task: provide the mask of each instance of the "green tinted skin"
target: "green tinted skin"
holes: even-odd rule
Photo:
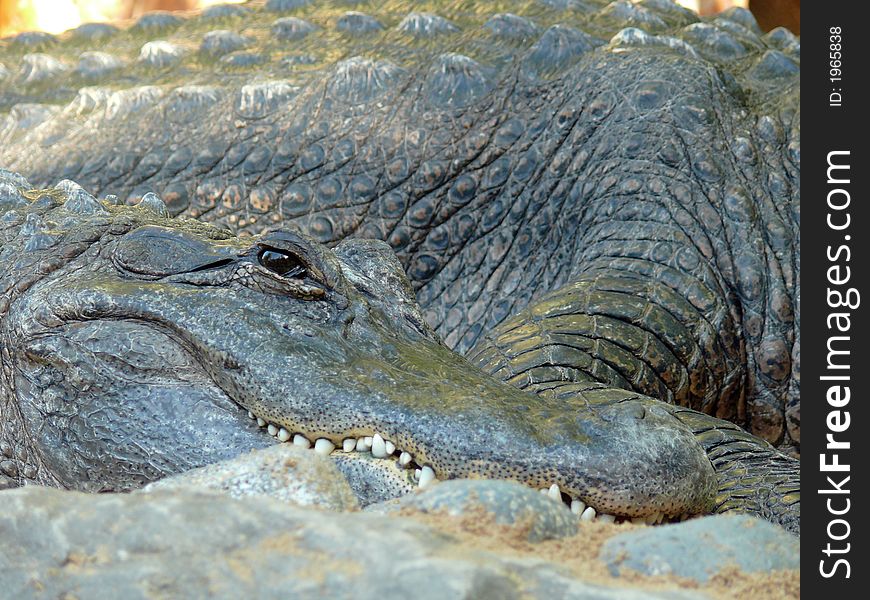
[[[197,11],[172,13],[182,19],[178,24],[160,28],[139,28],[135,20],[115,23],[120,31],[92,40],[71,30],[58,35],[54,41],[36,47],[12,43],[10,38],[0,42],[0,62],[14,75],[23,55],[39,52],[48,54],[66,63],[70,70],[43,81],[16,82],[13,94],[0,95],[0,109],[7,110],[17,103],[37,102],[49,105],[64,105],[74,98],[81,87],[98,86],[111,92],[140,86],[156,86],[168,89],[184,86],[211,86],[233,90],[248,83],[275,80],[301,88],[314,82],[339,61],[356,56],[395,64],[408,71],[426,70],[437,56],[449,50],[499,70],[516,62],[518,53],[532,46],[542,32],[555,25],[574,28],[600,40],[608,40],[625,27],[641,27],[653,34],[671,33],[700,20],[696,14],[675,5],[666,11],[654,12],[657,23],[629,23],[615,11],[610,11],[606,0],[587,0],[585,10],[558,9],[558,4],[533,0],[486,2],[434,1],[408,3],[402,0],[348,4],[342,0],[310,3],[282,13],[264,10],[261,3],[251,3],[244,15],[206,19]],[[234,53],[256,53],[261,57],[253,64],[232,63],[220,60],[226,54],[202,52],[201,45],[204,35],[217,30],[228,30],[244,36],[248,41]],[[537,30],[525,37],[490,39],[482,28],[495,14],[513,14],[533,22]],[[154,68],[138,60],[143,43],[160,40],[169,42],[185,50],[182,58],[170,66]],[[437,35],[413,35],[397,29],[410,12],[434,14],[446,18],[457,30],[439,31]],[[124,67],[95,78],[83,77],[74,70],[80,54],[96,50],[120,59]],[[359,11],[376,19],[383,28],[366,34],[341,31],[337,24],[348,11]],[[276,19],[292,16],[314,25],[314,30],[297,39],[280,39],[273,29]],[[304,57],[303,61],[284,63],[286,57]]]
[[[336,242],[349,233],[378,237],[363,226],[402,231],[404,222],[437,224],[454,179],[466,192],[497,178],[503,168],[495,146],[526,126],[527,131],[504,156],[515,173],[530,173],[524,152],[529,144],[548,141],[561,152],[540,156],[541,165],[564,167],[567,151],[581,169],[548,177],[540,170],[517,198],[508,184],[500,193],[519,212],[539,192],[558,200],[572,184],[584,196],[530,211],[555,225],[559,247],[536,246],[539,256],[502,256],[501,227],[487,235],[494,259],[478,263],[479,249],[455,234],[437,256],[478,267],[472,274],[445,268],[427,284],[428,271],[415,268],[428,246],[391,238],[433,323],[451,348],[472,349],[468,323],[485,319],[488,327],[566,282],[540,270],[540,256],[560,256],[552,270],[571,278],[563,293],[575,306],[556,325],[568,331],[542,332],[536,320],[505,334],[498,352],[517,351],[516,374],[492,364],[487,341],[479,337],[472,361],[496,378],[525,389],[522,398],[482,381],[466,364],[441,355],[443,348],[397,338],[397,314],[382,319],[365,310],[337,329],[305,324],[321,345],[306,339],[283,347],[287,355],[302,355],[318,367],[271,365],[286,377],[263,393],[240,393],[272,378],[272,372],[225,375],[218,366],[208,376],[241,404],[269,419],[312,435],[383,432],[399,439],[416,414],[416,436],[401,439],[443,477],[503,474],[543,487],[554,481],[611,512],[634,514],[624,506],[656,504],[631,498],[642,479],[666,489],[693,460],[655,463],[657,443],[634,444],[631,427],[621,423],[617,435],[599,407],[629,406],[622,418],[695,432],[719,475],[718,509],[799,516],[795,466],[759,440],[748,441],[722,422],[691,411],[655,413],[635,391],[750,425],[753,432],[787,448],[799,439],[799,392],[789,370],[790,333],[796,326],[792,223],[781,219],[798,203],[792,156],[799,130],[794,52],[773,44],[738,14],[700,33],[695,15],[659,2],[640,3],[635,14],[619,3],[595,2],[557,11],[540,2],[317,4],[278,14],[255,9],[242,17],[212,20],[193,15],[179,26],[145,32],[132,27],[99,42],[76,41],[72,32],[42,50],[73,65],[81,51],[98,49],[126,61],[126,68],[89,82],[70,72],[41,83],[4,86],[0,108],[23,102],[65,104],[86,84],[114,90],[153,85],[166,92],[165,101],[134,108],[140,119],[101,120],[102,106],[79,107],[79,99],[34,137],[12,128],[5,159],[44,184],[80,171],[94,191],[136,198],[138,183],[165,164],[176,148],[209,149],[180,174],[155,177],[171,208],[252,233],[281,223],[280,203],[252,184],[298,178],[324,196],[299,222],[322,241]],[[602,44],[626,26],[687,41],[698,55],[656,46],[606,45],[559,63],[557,43],[531,76],[524,61],[547,27],[556,24],[578,28]],[[377,193],[393,192],[394,155],[411,163],[445,159],[455,165],[443,187],[419,199],[416,189],[403,189],[406,215],[396,216],[397,201],[371,200],[362,225],[354,177],[363,172],[383,182]],[[366,105],[347,111],[335,86],[342,83],[342,60],[356,56],[389,62],[404,73]],[[443,53],[460,53],[480,63],[478,72],[497,87],[460,111],[445,102],[444,89],[458,80],[438,77]],[[301,89],[299,100],[268,116],[241,114],[236,102],[241,85],[276,80]],[[234,66],[198,51],[203,35],[219,28],[245,35],[264,61],[249,67]],[[510,291],[488,286],[478,302],[438,304],[456,281],[498,279],[505,273],[526,278]],[[152,70],[136,60],[141,44],[162,38],[188,49],[178,66]],[[461,32],[417,37],[395,30],[410,10],[446,16]],[[511,41],[491,35],[483,25],[496,12],[512,12],[534,21],[537,31]],[[356,37],[336,30],[341,15],[352,8],[376,17],[385,29]],[[273,21],[286,15],[304,19],[318,28],[300,41],[279,40],[272,32]],[[281,161],[309,149],[339,157],[312,172],[282,171]],[[355,146],[358,156],[341,163],[348,140],[370,139],[366,117],[374,115],[376,131],[392,124],[392,137],[382,144]],[[214,354],[206,339],[197,349],[203,364],[225,365],[227,347],[262,355],[262,346],[235,340]],[[492,195],[442,225],[484,224]],[[268,147],[281,156],[258,175],[239,159]],[[764,287],[759,277],[760,238],[780,260]],[[14,73],[23,53],[37,51],[0,43],[0,60]],[[625,474],[629,495],[616,485],[623,446],[639,450]],[[527,456],[544,456],[549,463],[585,465],[578,476],[543,467]],[[762,346],[745,348],[745,340],[758,335],[757,314],[771,316]],[[357,93],[386,71],[367,67],[356,73]],[[748,54],[719,53],[718,35],[749,48]],[[196,109],[212,92],[188,86],[206,86],[224,94],[205,114]],[[436,182],[438,169],[419,169],[410,186]],[[177,186],[203,183],[185,209]],[[272,323],[244,317],[242,330],[269,331]],[[188,292],[150,282],[148,288],[181,298]],[[582,426],[559,414],[567,406],[583,413]],[[290,384],[307,400],[291,403],[281,385]],[[542,137],[536,117],[553,112]],[[336,177],[348,194],[330,199]],[[291,203],[300,197],[292,185],[280,191]],[[519,410],[531,392],[546,399]],[[627,110],[607,108],[611,92]],[[530,242],[513,232],[512,250]],[[105,294],[125,294],[104,279]],[[565,224],[585,239],[561,235]],[[749,494],[741,481],[762,483]],[[442,241],[431,228],[415,232]],[[359,304],[343,292],[352,314]],[[684,506],[692,494],[673,492]],[[281,63],[286,56],[306,56],[292,64]],[[437,118],[420,128],[420,114]],[[481,162],[463,164],[482,149]],[[436,381],[426,377],[435,370],[446,374]],[[349,346],[343,335],[361,331]],[[454,309],[467,311],[455,326]],[[774,45],[792,58],[777,58]],[[484,431],[471,422],[494,423]],[[214,331],[227,326],[216,317]]]
[[[371,277],[393,260],[395,281],[404,281],[398,264],[383,244],[349,240],[332,251],[297,234],[274,233],[257,239],[235,238],[193,222],[156,218],[142,208],[105,207],[105,214],[92,217],[102,235],[72,261],[47,274],[14,299],[2,322],[7,342],[15,351],[12,370],[21,374],[5,382],[18,407],[3,414],[10,443],[26,443],[42,460],[42,480],[73,486],[78,475],[93,482],[98,461],[115,463],[102,474],[138,469],[137,459],[153,466],[163,460],[183,466],[210,458],[204,454],[184,455],[191,447],[182,440],[159,449],[168,436],[182,436],[173,406],[195,395],[223,408],[227,399],[272,423],[313,439],[325,437],[339,445],[344,438],[380,434],[414,455],[416,463],[433,467],[438,478],[490,477],[515,479],[536,488],[558,483],[564,493],[583,499],[600,511],[627,516],[705,512],[712,503],[716,477],[691,432],[653,400],[628,398],[625,393],[590,392],[569,402],[528,394],[491,377],[448,349],[424,325],[406,285],[394,289]],[[39,384],[52,378],[53,393],[79,408],[74,431],[63,430],[55,419],[38,426]],[[40,217],[59,241],[51,253],[65,255],[63,244],[76,237],[76,222],[88,219],[59,206]],[[286,279],[264,268],[258,258],[265,247],[291,253],[307,270],[303,279]],[[129,426],[136,423],[138,447],[151,449],[147,455],[131,456],[99,436],[80,433]],[[194,425],[204,437],[220,437],[229,425],[203,418]],[[26,431],[42,431],[36,439],[11,439],[22,428],[11,421],[20,414]],[[122,367],[112,357],[127,337],[140,343],[121,357]],[[19,248],[26,257],[29,235],[20,235],[3,249]],[[110,414],[113,406],[131,406],[137,413]],[[154,386],[154,394],[141,395],[143,384]],[[360,254],[360,244],[368,253],[364,259],[346,257]],[[248,435],[231,443],[251,444]]]
[[[276,14],[257,4],[240,16],[217,19],[195,14],[170,27],[146,29],[131,23],[99,42],[70,31],[40,50],[67,63],[71,70],[30,85],[17,75],[24,54],[41,49],[8,40],[0,48],[12,84],[0,87],[0,109],[22,103],[6,121],[0,161],[46,186],[65,176],[131,203],[149,190],[162,194],[171,210],[253,234],[292,222],[323,243],[336,243],[349,235],[387,240],[399,255],[431,323],[449,346],[466,355],[486,330],[553,289],[608,269],[622,292],[639,298],[626,312],[646,318],[644,325],[681,351],[640,357],[648,369],[618,347],[635,343],[628,328],[612,327],[613,344],[601,347],[615,367],[591,378],[730,419],[789,451],[799,446],[799,384],[790,367],[799,353],[795,339],[799,143],[799,41],[763,35],[747,12],[731,12],[707,22],[669,2],[533,2],[313,3]],[[176,66],[154,69],[137,59],[143,43],[166,39],[187,51]],[[96,49],[124,62],[125,67],[86,81],[73,68],[82,51]],[[399,30],[411,10],[450,19],[449,31],[416,35]],[[218,30],[241,39],[245,48],[221,57],[198,50],[204,39]],[[365,13],[384,27],[368,34],[339,31],[349,8]],[[300,39],[284,40],[274,30],[276,19],[297,18],[315,29]],[[593,289],[587,300],[603,306],[613,305],[611,289]],[[659,304],[675,315],[644,314],[644,304]],[[470,278],[487,283],[483,292],[455,285]],[[258,54],[247,67],[225,61]],[[762,327],[759,314],[775,318]],[[497,20],[514,13],[512,25]]]
[[[278,79],[302,86],[338,60],[354,56],[390,61],[410,69],[431,64],[432,58],[447,48],[481,62],[491,64],[510,60],[510,53],[494,44],[481,43],[479,30],[493,14],[509,12],[533,20],[541,32],[551,25],[564,24],[606,39],[625,25],[588,12],[556,10],[534,0],[519,2],[415,2],[412,7],[401,1],[347,3],[339,1],[313,2],[285,13],[268,12],[255,4],[245,16],[209,19],[201,18],[197,12],[173,13],[186,18],[180,25],[159,29],[135,28],[135,21],[116,23],[122,31],[98,42],[76,37],[73,31],[60,34],[57,43],[36,49],[6,44],[0,47],[0,61],[11,69],[25,54],[37,51],[64,58],[74,64],[80,53],[97,49],[127,61],[123,76],[96,82],[84,81],[72,75],[30,86],[22,94],[37,97],[45,95],[48,102],[67,103],[80,87],[97,83],[112,89],[124,89],[138,84],[174,87],[185,85],[212,85],[230,88],[235,83],[248,83],[252,73],[265,80]],[[246,67],[230,66],[198,50],[205,33],[222,29],[233,31],[250,38],[249,51],[264,55],[266,62]],[[444,33],[432,38],[409,35],[395,29],[411,11],[437,14],[449,19],[460,31]],[[153,69],[136,64],[142,44],[154,40],[168,41],[187,49],[185,57],[173,68]],[[337,20],[349,11],[358,11],[374,16],[384,29],[366,35],[350,35],[336,29]],[[276,20],[286,15],[303,19],[318,28],[300,39],[282,40],[273,35],[272,26]],[[280,60],[289,55],[304,55],[312,59],[305,64],[284,66]],[[530,46],[534,39],[517,42],[523,46]],[[598,8],[606,6],[607,2],[597,2]]]

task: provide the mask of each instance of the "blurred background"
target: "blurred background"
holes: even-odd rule
[[[0,0],[0,37],[23,31],[45,31],[51,33],[59,33],[87,22],[118,21],[137,17],[143,13],[155,10],[191,10],[215,4],[242,3],[244,0]],[[702,15],[710,15],[734,6],[740,6],[751,10],[762,28],[766,31],[782,25],[799,36],[800,30],[800,0],[677,0],[679,4],[689,7]]]

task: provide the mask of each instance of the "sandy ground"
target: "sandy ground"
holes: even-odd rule
[[[577,535],[564,539],[533,543],[527,541],[528,527],[499,525],[494,522],[490,514],[482,511],[476,514],[471,512],[462,517],[422,513],[403,509],[402,514],[419,520],[460,539],[470,552],[481,550],[527,557],[532,556],[552,561],[575,573],[578,579],[618,587],[629,585],[647,590],[668,590],[679,589],[696,590],[713,598],[724,599],[783,600],[800,598],[800,570],[784,570],[761,574],[747,574],[734,565],[723,565],[721,571],[704,585],[694,580],[670,575],[649,576],[634,572],[624,573],[618,578],[611,575],[605,563],[598,559],[599,550],[607,539],[617,534],[644,526],[627,523],[617,524],[582,522]]]

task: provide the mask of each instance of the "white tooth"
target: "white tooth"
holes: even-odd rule
[[[314,451],[322,455],[328,455],[335,449],[335,445],[328,439],[324,438],[320,438],[315,441],[314,447]]]
[[[579,515],[583,513],[586,507],[585,503],[581,500],[577,499],[573,499],[571,502],[570,509],[572,513]]]
[[[647,523],[644,517],[634,517],[630,519],[631,523],[639,525],[643,525]]]
[[[655,524],[657,519],[658,519],[659,514],[657,513],[646,516],[645,521],[646,524],[651,525]]]
[[[359,438],[356,442],[356,446],[355,446],[357,451],[362,452],[366,451],[369,449],[366,445],[364,439],[365,438]]]
[[[561,494],[560,489],[558,484],[552,484],[548,490],[547,493],[550,498],[557,501],[561,501]]]
[[[306,448],[310,448],[311,443],[306,437],[301,434],[296,434],[293,438],[293,444]]]
[[[250,411],[248,411],[248,417],[251,419],[256,419],[255,415]]]
[[[415,471],[414,475],[415,479],[419,481],[422,472],[420,468],[416,468]]]
[[[666,516],[665,517],[664,513],[660,513],[657,518],[656,520],[656,524],[660,524],[661,523],[665,520]]]
[[[368,448],[371,448],[373,444],[373,437],[371,436],[367,436],[363,438],[365,443]]]
[[[263,427],[266,426],[266,421],[261,418],[258,417],[256,420],[259,427]]]
[[[615,523],[615,516],[610,514],[603,514],[599,515],[597,520],[600,522],[613,523]]]
[[[591,521],[595,519],[596,513],[595,509],[592,507],[587,507],[582,513],[580,517],[580,521]]]
[[[399,464],[404,467],[408,465],[413,459],[412,455],[407,452],[403,451],[400,455],[399,460]]]
[[[373,456],[377,458],[385,458],[387,455],[386,446],[383,437],[379,434],[375,434],[372,439],[372,444],[371,448]]]
[[[539,491],[541,494],[546,495],[548,494],[548,488],[540,488]]]
[[[285,442],[289,440],[291,437],[291,435],[284,427],[280,428],[278,432],[277,437],[281,442]]]
[[[278,431],[278,427],[273,424],[269,423],[267,429],[269,434],[273,436],[277,435]]]
[[[385,447],[387,455],[391,455],[395,452],[396,448],[395,444],[392,442],[386,439],[385,443]]]
[[[342,443],[342,448],[344,452],[351,452],[355,450],[357,442],[354,438],[345,438]]]
[[[434,470],[429,466],[424,466],[421,471],[418,485],[421,488],[425,487],[435,481],[437,481],[435,475]]]

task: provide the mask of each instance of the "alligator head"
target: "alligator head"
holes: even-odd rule
[[[130,489],[163,476],[279,441],[310,445],[327,454],[364,449],[407,469],[408,479],[424,486],[433,478],[510,478],[540,489],[555,485],[565,502],[585,503],[599,512],[634,517],[704,512],[709,508],[717,483],[709,461],[690,430],[666,410],[648,401],[604,394],[594,403],[548,398],[521,391],[495,379],[447,348],[423,320],[401,267],[385,243],[349,238],[331,250],[296,232],[280,230],[254,237],[239,237],[196,221],[170,218],[160,200],[151,194],[134,208],[99,202],[70,181],[51,191],[26,191],[3,216],[4,243],[0,260],[6,290],[2,307],[3,368],[0,440],[21,459],[21,472],[40,482],[88,490]]]

